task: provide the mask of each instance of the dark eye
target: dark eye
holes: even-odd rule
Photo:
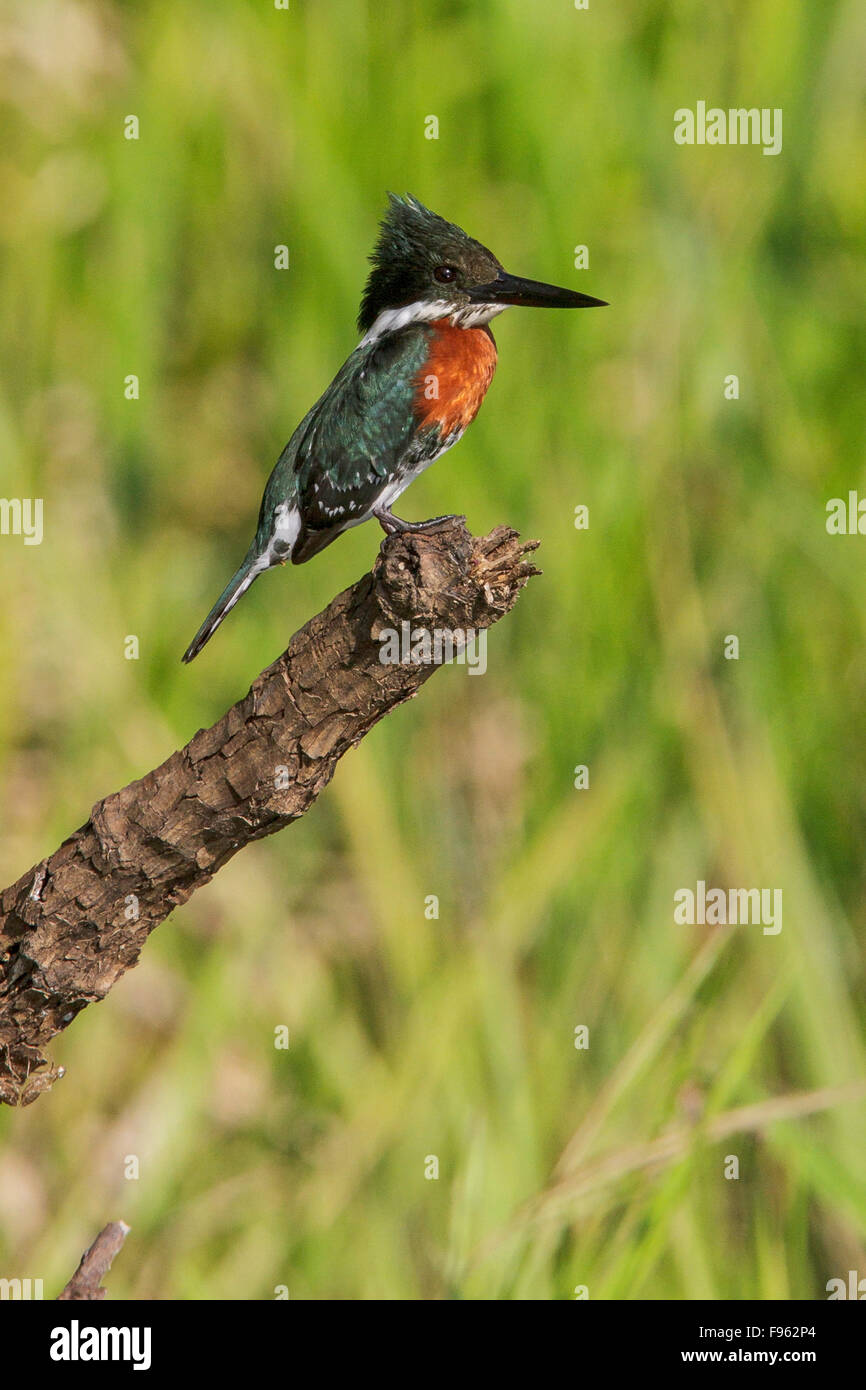
[[[457,277],[457,271],[455,267],[450,265],[441,265],[435,268],[433,274],[436,281],[443,284],[451,282]]]

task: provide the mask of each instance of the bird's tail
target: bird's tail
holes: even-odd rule
[[[251,550],[223,591],[199,629],[183,656],[182,661],[187,664],[194,659],[210,639],[225,617],[250,586],[258,575],[268,568],[267,562]]]

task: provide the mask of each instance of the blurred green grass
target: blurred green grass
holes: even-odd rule
[[[824,505],[864,480],[863,114],[866,22],[854,3],[631,1],[580,13],[554,0],[435,0],[396,7],[328,0],[279,12],[257,3],[11,3],[1,9],[0,432],[4,495],[45,498],[45,543],[0,540],[0,781],[2,882],[11,881],[81,823],[95,800],[151,767],[235,700],[299,625],[371,564],[379,533],[359,527],[311,565],[261,580],[193,668],[177,658],[247,545],[265,479],[284,441],[355,343],[354,316],[386,188],[410,191],[490,245],[508,267],[610,299],[603,315],[504,315],[497,378],[474,429],[406,494],[407,516],[464,510],[476,533],[504,520],[541,539],[543,575],[490,637],[485,678],[446,669],[345,759],[321,803],[296,827],[247,850],[152,937],[140,965],[53,1048],[68,1077],[28,1111],[0,1113],[0,1272],[62,1285],[100,1225],[121,1216],[134,1230],[110,1277],[113,1298],[265,1298],[279,1285],[309,1298],[569,1297],[689,1298],[823,1297],[827,1279],[866,1266],[865,1102],[848,1097],[811,1116],[775,1119],[762,1103],[864,1076],[864,579],[858,539],[827,536]],[[674,926],[673,891],[698,881],[783,888],[783,932]],[[784,108],[784,152],[673,145],[673,110],[697,102]],[[753,1129],[714,1140],[711,1117],[758,1106]],[[665,1161],[650,1163],[651,1145],[673,1128],[686,1136]],[[590,790],[573,790],[575,764],[590,765]],[[740,661],[722,659],[727,633],[740,636]],[[740,376],[740,401],[722,398],[727,373]],[[140,660],[123,659],[125,634],[140,637]],[[292,268],[274,271],[274,246],[286,243]],[[121,138],[128,113],[142,123],[137,143]],[[574,270],[573,247],[586,243],[591,269]],[[590,506],[590,529],[573,529],[576,504]],[[740,1156],[739,1181],[722,1177],[728,1153]],[[140,376],[140,400],[123,398],[127,374]],[[277,1025],[290,1027],[290,1050],[273,1049]],[[576,1025],[590,1027],[589,1050],[573,1048]],[[439,920],[424,918],[426,895],[440,896]]]

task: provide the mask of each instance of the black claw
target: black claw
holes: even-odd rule
[[[387,535],[428,531],[458,521],[465,521],[465,517],[452,514],[436,517],[425,521],[411,522],[398,518],[388,511],[382,511],[373,513]]]
[[[388,511],[378,511],[373,514],[378,521],[386,535],[391,535],[403,532],[404,530],[408,529],[409,524],[394,516]]]

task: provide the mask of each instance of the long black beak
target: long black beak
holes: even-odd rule
[[[470,299],[479,303],[500,304],[504,306],[555,307],[569,308],[606,306],[607,302],[567,289],[511,275],[502,271],[493,282],[474,287],[468,291]]]

